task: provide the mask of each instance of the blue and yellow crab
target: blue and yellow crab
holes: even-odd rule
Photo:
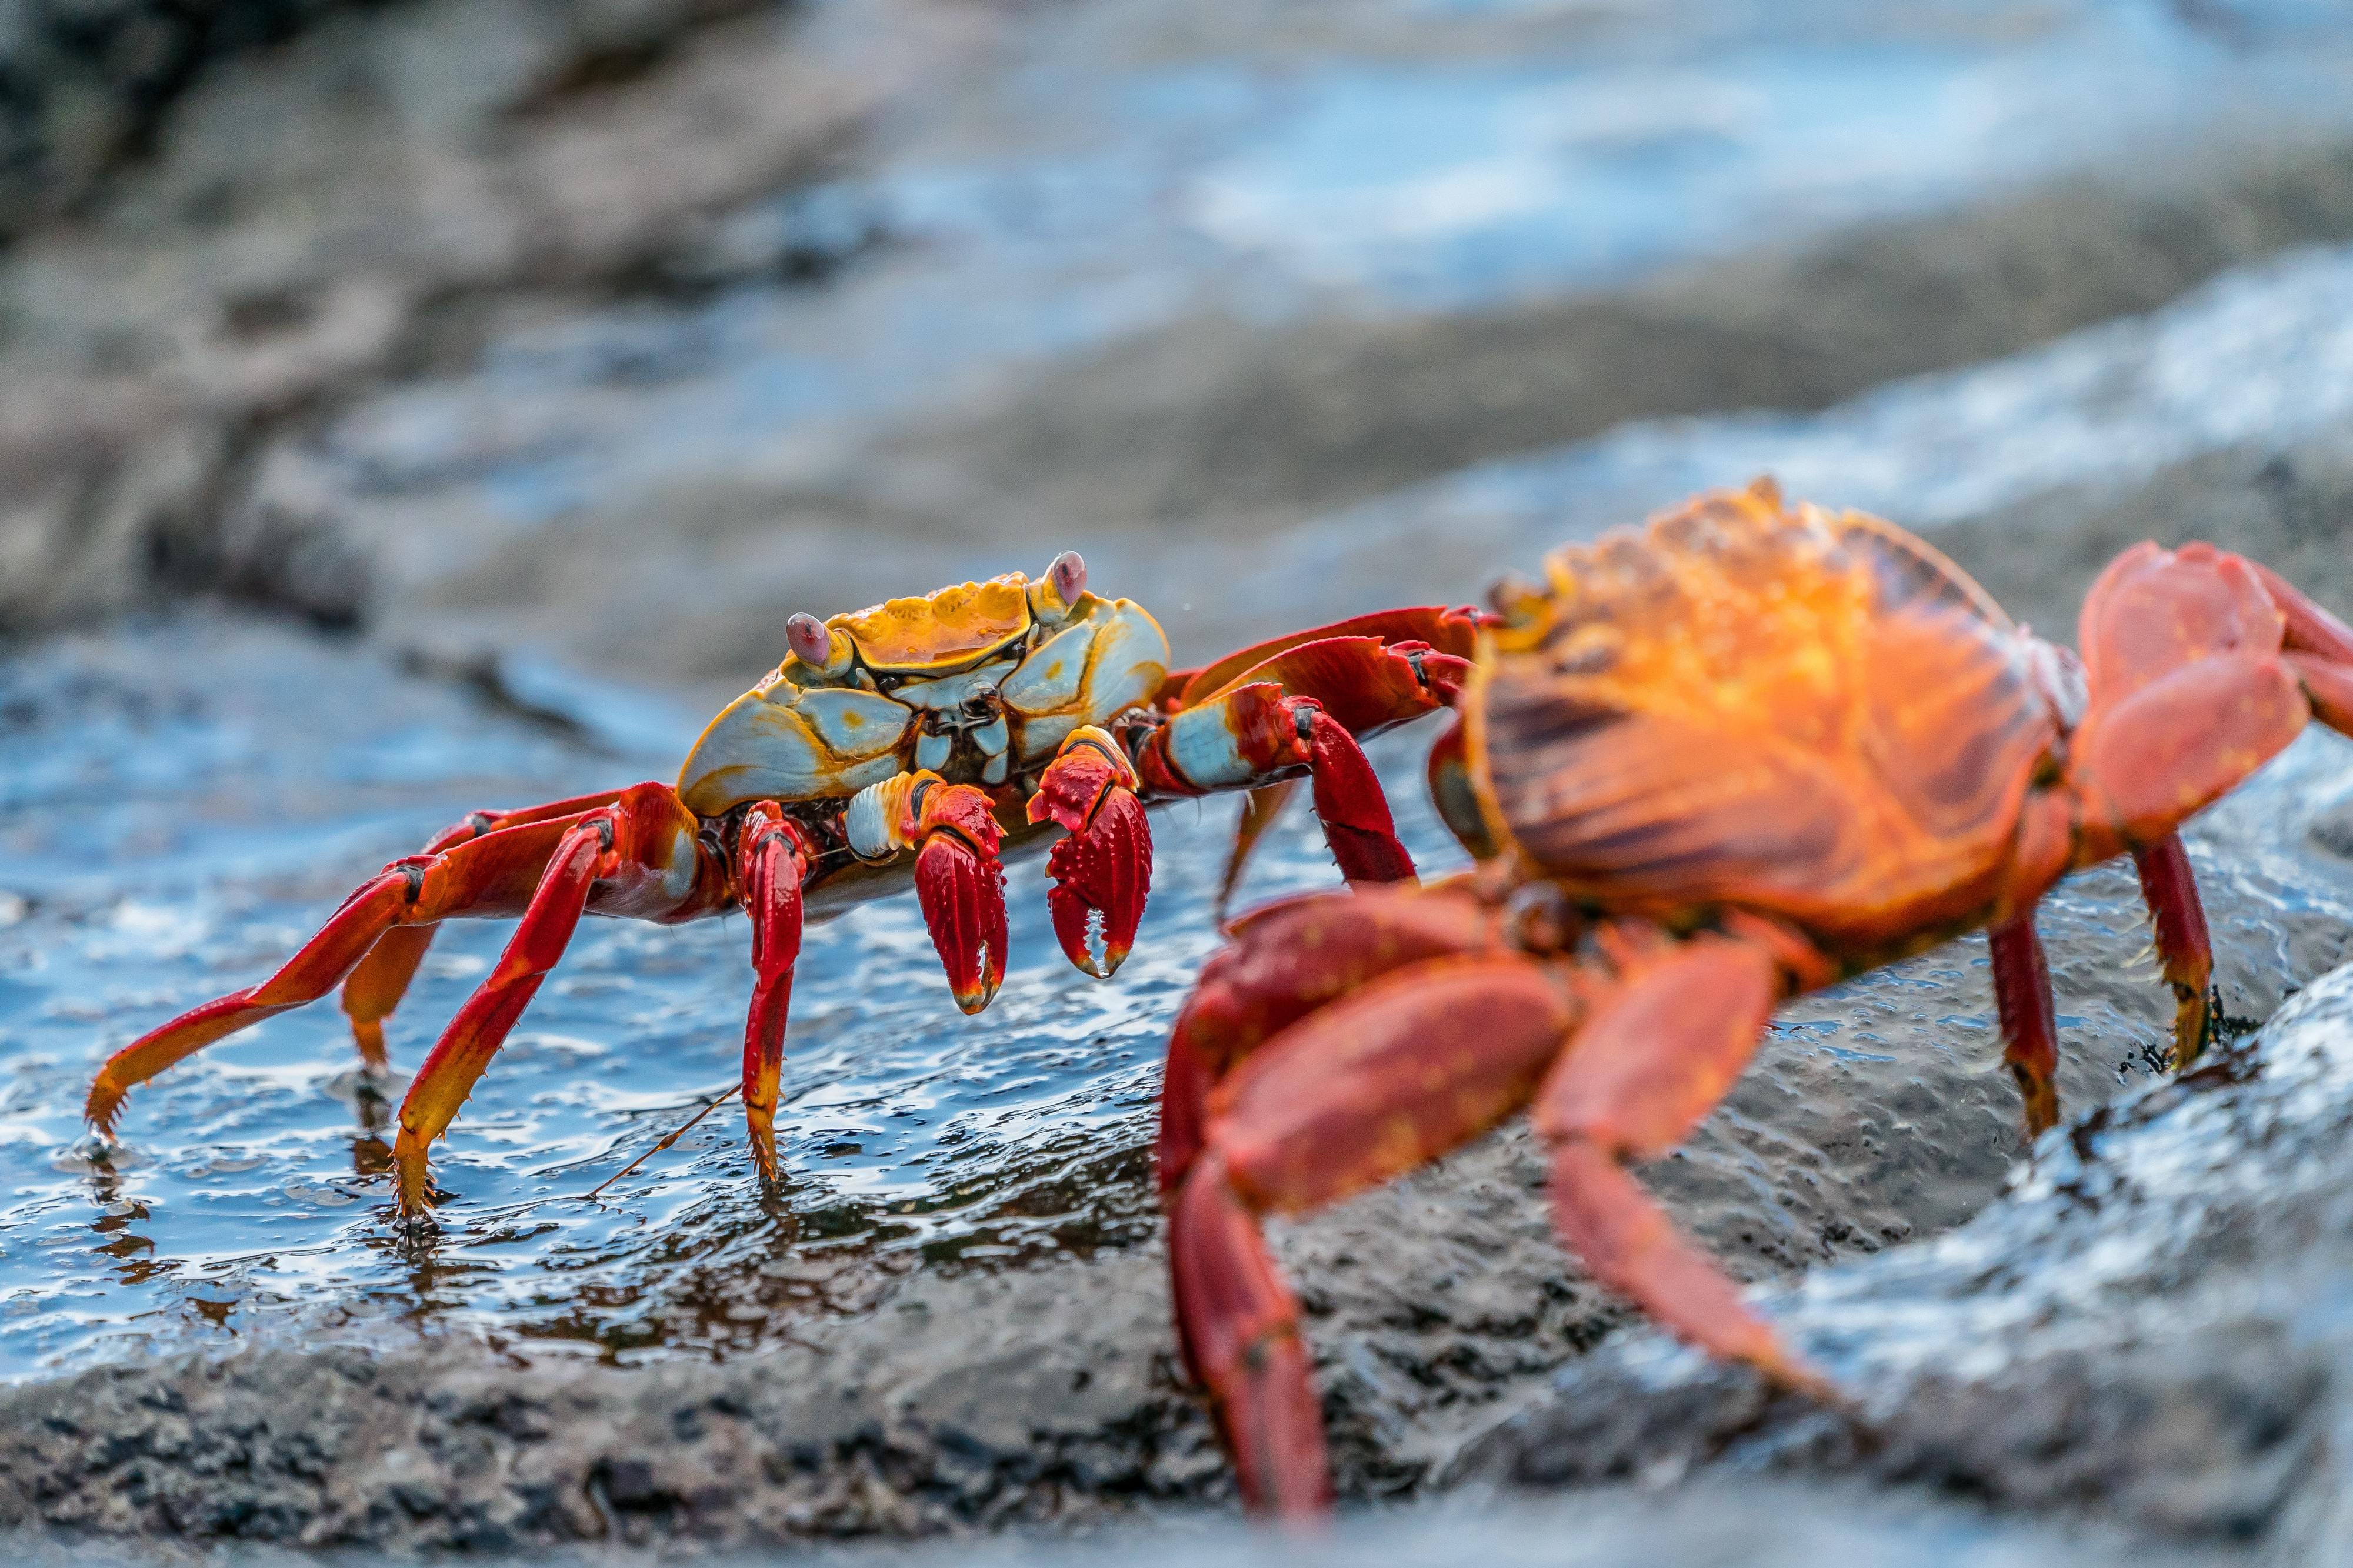
[[[969,1014],[987,1005],[1003,977],[1007,942],[1001,847],[1060,832],[1048,864],[1052,921],[1065,952],[1085,971],[1107,977],[1128,953],[1145,906],[1153,854],[1145,805],[1219,791],[1258,791],[1237,857],[1294,780],[1305,774],[1336,859],[1350,881],[1397,881],[1414,873],[1356,738],[1452,702],[1482,616],[1437,607],[1388,611],[1261,644],[1204,668],[1170,674],[1166,635],[1142,605],[1087,592],[1084,563],[1073,551],[1033,584],[1018,572],[820,621],[803,613],[786,621],[786,658],[712,721],[671,784],[654,782],[514,811],[478,812],[363,885],[273,977],[184,1013],[115,1053],[97,1074],[86,1107],[93,1127],[110,1135],[128,1090],[195,1051],[270,1015],[313,1001],[339,984],[357,1045],[371,1067],[385,1062],[384,1028],[444,918],[521,917],[496,966],[440,1036],[405,1098],[394,1152],[398,1207],[414,1215],[428,1202],[427,1158],[586,912],[677,923],[741,907],[751,919],[755,984],[745,1036],[743,1090],[754,1155],[764,1177],[775,1175],[774,1128],[787,1004],[805,914],[888,891],[909,873],[958,1004]]]

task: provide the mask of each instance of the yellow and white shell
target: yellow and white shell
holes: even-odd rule
[[[825,624],[832,636],[822,663],[793,657],[716,716],[684,762],[677,790],[689,808],[707,817],[754,798],[791,801],[843,797],[900,773],[925,768],[965,782],[995,784],[1045,765],[1070,732],[1150,701],[1166,678],[1169,654],[1166,635],[1142,605],[1082,592],[1066,605],[1050,575],[1033,584],[1018,573],[833,617]]]

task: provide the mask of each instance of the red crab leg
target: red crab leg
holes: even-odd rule
[[[1774,959],[1745,942],[1703,937],[1646,968],[1599,1006],[1538,1091],[1533,1120],[1537,1132],[1553,1144],[1552,1193],[1555,1222],[1562,1237],[1603,1283],[1639,1304],[1652,1320],[1716,1357],[1749,1363],[1781,1384],[1827,1394],[1824,1383],[1784,1347],[1770,1327],[1745,1305],[1736,1286],[1707,1256],[1683,1238],[1624,1166],[1667,1153],[1714,1108],[1747,1063],[1783,988]]]
[[[1226,922],[1229,907],[1257,846],[1295,793],[1299,780],[1288,779],[1250,790],[1247,793],[1213,907],[1213,920],[1222,927]]]
[[[1053,847],[1047,869],[1053,884],[1048,899],[1054,929],[1065,954],[1082,971],[1107,979],[1129,954],[1148,896],[1152,869],[1152,840],[1145,815],[1136,795],[1137,776],[1117,742],[1104,731],[1088,725],[1071,733],[1045,771],[1026,809],[1030,823],[1057,822],[1069,835]],[[1101,960],[1090,946],[1091,922],[1100,917]]]
[[[743,1095],[749,1134],[759,1174],[773,1183],[778,1174],[774,1128],[791,987],[803,931],[803,885],[813,855],[801,831],[774,802],[757,802],[745,808],[738,834],[736,874],[738,900],[751,919],[755,984],[747,1018],[744,1055]]]
[[[1160,705],[1171,709],[1191,705],[1247,680],[1267,679],[1254,672],[1271,660],[1303,645],[1335,639],[1366,639],[1377,644],[1419,643],[1457,660],[1469,660],[1473,651],[1479,628],[1493,618],[1472,608],[1432,605],[1377,611],[1270,639],[1237,651],[1205,668],[1173,673],[1162,689]]]
[[[1157,1154],[1159,1189],[1165,1205],[1202,1146],[1208,1121],[1207,1097],[1214,1085],[1253,1050],[1315,1009],[1390,970],[1434,957],[1493,948],[1498,942],[1493,914],[1472,900],[1439,890],[1369,889],[1358,895],[1310,894],[1270,905],[1242,916],[1229,932],[1233,939],[1208,960],[1173,1026],[1166,1068]]]
[[[431,943],[437,928],[430,924],[403,924],[385,931],[344,980],[342,1003],[364,1063],[378,1070],[388,1065],[383,1026],[405,994]],[[428,858],[501,828],[574,816],[616,800],[621,792],[617,789],[512,812],[479,811],[433,837],[421,853]]]
[[[1989,931],[1989,952],[2000,1026],[2005,1047],[2005,1059],[2021,1089],[2028,1136],[2038,1136],[2057,1121],[2058,1107],[2054,1078],[2057,1061],[2056,1023],[2050,973],[2031,906]]]
[[[398,1209],[408,1216],[419,1214],[427,1201],[427,1151],[448,1125],[547,973],[559,961],[599,880],[623,884],[623,897],[647,914],[691,904],[701,889],[702,878],[673,899],[660,896],[667,874],[678,861],[681,837],[695,852],[699,821],[664,784],[644,784],[626,792],[616,802],[568,820],[508,944],[488,976],[452,1018],[413,1080],[402,1106],[393,1153]]]
[[[1207,1147],[1187,1173],[1171,1208],[1170,1262],[1180,1333],[1188,1363],[1210,1390],[1247,1502],[1293,1518],[1321,1513],[1331,1498],[1320,1417],[1295,1302],[1265,1247],[1260,1216],[1309,1211],[1370,1188],[1469,1141],[1525,1104],[1577,1017],[1570,995],[1546,971],[1522,957],[1477,955],[1437,958],[1391,972],[1303,1019],[1261,1047],[1210,1095]]]
[[[436,854],[397,860],[351,895],[312,939],[268,980],[203,1005],[174,1018],[114,1054],[100,1069],[87,1098],[86,1115],[100,1132],[111,1132],[126,1092],[196,1050],[275,1014],[314,1001],[333,988],[388,931],[412,925],[428,926],[448,916],[507,916],[522,910],[569,818],[508,827]]]
[[[1383,612],[1257,645],[1203,670],[1173,676],[1161,692],[1160,705],[1176,719],[1222,704],[1243,703],[1242,723],[1228,726],[1241,738],[1259,705],[1240,694],[1266,686],[1314,703],[1344,739],[1303,735],[1316,751],[1317,807],[1335,855],[1351,881],[1398,880],[1414,875],[1410,859],[1396,843],[1385,802],[1354,741],[1454,703],[1470,671],[1469,658],[1482,617],[1476,611],[1430,609]],[[1206,726],[1175,737],[1177,751],[1161,752],[1194,787],[1173,787],[1166,793],[1198,794],[1209,789],[1260,788],[1269,782],[1217,757],[1198,754],[1215,736]],[[1225,888],[1229,894],[1282,796],[1273,796],[1246,811],[1226,868]],[[1261,774],[1270,767],[1294,773],[1271,752],[1250,755]]]
[[[910,791],[905,841],[920,845],[914,874],[919,902],[957,1003],[967,1016],[986,1008],[1000,985],[1005,971],[1008,938],[1003,869],[997,857],[1002,836],[988,796],[975,786],[932,782]]]
[[[1315,808],[1335,858],[1350,882],[1405,881],[1415,875],[1410,857],[1395,836],[1394,823],[1376,775],[1348,731],[1309,698],[1287,696],[1272,683],[1254,683],[1231,689],[1177,714],[1151,734],[1137,760],[1145,788],[1155,796],[1188,796],[1231,789],[1254,789],[1305,771],[1312,776]]]
[[[2152,917],[2157,948],[2165,978],[2175,994],[2177,1003],[2172,1064],[2177,1070],[2186,1068],[2201,1053],[2210,1034],[2212,957],[2210,933],[2193,871],[2179,833],[2171,833],[2152,845],[2135,850],[2135,860],[2146,902]]]

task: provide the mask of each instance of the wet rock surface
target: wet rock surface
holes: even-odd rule
[[[2093,1508],[2172,1533],[2243,1540],[2264,1537],[2284,1560],[2301,1548],[2327,1562],[2351,1531],[2343,1447],[2348,1344],[2343,1316],[2353,1194],[2343,1156],[2353,1058],[2353,973],[2338,972],[2300,994],[2263,1030],[2177,1083],[2126,1098],[2050,1138],[2004,1195],[1960,1230],[1864,1265],[1825,1270],[1766,1297],[1779,1321],[1856,1396],[1859,1422],[1796,1407],[1635,1335],[1583,1360],[1535,1407],[1470,1446],[1454,1474],[1550,1488],[1590,1478],[1722,1463],[1740,1470],[1852,1471],[1930,1485],[2010,1506]]]

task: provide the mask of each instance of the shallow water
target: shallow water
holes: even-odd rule
[[[735,1072],[749,977],[746,927],[733,917],[681,928],[589,921],[435,1155],[445,1201],[435,1235],[406,1239],[388,1219],[389,1120],[406,1079],[375,1085],[358,1073],[340,1012],[328,1000],[211,1047],[134,1093],[112,1152],[78,1144],[79,1100],[97,1057],[192,1004],[266,974],[357,879],[466,812],[664,772],[659,757],[616,757],[396,668],[374,650],[192,618],[105,641],[65,639],[0,669],[0,1376],[188,1339],[226,1344],[273,1311],[374,1320],[381,1311],[594,1353],[741,1351],[792,1332],[795,1309],[868,1305],[894,1272],[1078,1253],[1135,1240],[1149,1226],[1145,1171],[1159,1051],[1177,999],[1212,940],[1209,903],[1229,805],[1159,813],[1160,872],[1134,957],[1109,984],[1076,973],[1052,942],[1038,862],[1011,870],[1013,949],[1004,991],[976,1020],[956,1014],[911,898],[870,905],[809,931],[797,980],[779,1137],[791,1174],[781,1194],[760,1196],[732,1104],[592,1205],[577,1197],[642,1152]],[[451,922],[392,1027],[395,1062],[411,1066],[496,954],[505,925]],[[1337,880],[1303,812],[1265,848],[1250,895]],[[1427,865],[1448,863],[1450,847],[1416,793],[1398,792],[1405,835]]]

